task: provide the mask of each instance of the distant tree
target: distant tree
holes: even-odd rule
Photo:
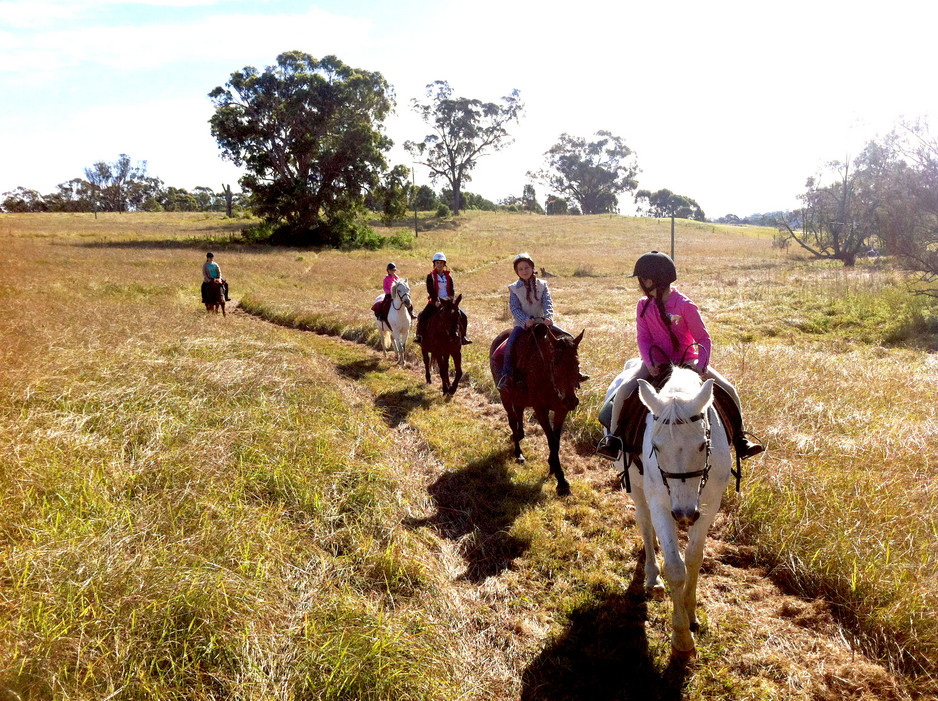
[[[497,211],[496,204],[478,194],[470,192],[460,192],[458,196],[458,202],[461,209],[466,209],[488,211]],[[440,199],[444,202],[453,202],[457,199],[452,191],[445,187],[441,192]]]
[[[546,200],[545,209],[547,215],[563,215],[568,213],[568,202],[564,199],[550,194]]]
[[[383,223],[387,226],[391,226],[394,220],[404,217],[408,212],[412,188],[410,178],[410,170],[405,166],[396,164],[386,175],[374,192],[377,208],[381,213]]]
[[[534,186],[531,184],[527,184],[524,186],[521,205],[522,210],[540,214],[544,214],[544,208],[537,202],[535,190]]]
[[[211,188],[204,186],[196,186],[191,193],[197,204],[198,211],[221,211],[221,203],[217,194]]]
[[[434,211],[438,208],[440,201],[436,193],[428,185],[420,185],[415,193],[414,206],[420,211]]]
[[[125,212],[140,208],[152,191],[155,184],[154,179],[148,179],[146,173],[146,162],[142,161],[134,164],[127,154],[120,154],[117,160],[112,163],[100,161],[85,169],[86,178],[91,186],[92,198],[95,209],[111,212]]]
[[[40,193],[34,190],[20,187],[13,190],[3,193],[2,210],[9,213],[31,213],[48,211],[48,207]]]
[[[583,214],[593,214],[617,211],[618,195],[624,192],[632,192],[637,186],[636,176],[639,171],[633,152],[622,139],[606,131],[597,131],[593,141],[588,141],[584,138],[562,134],[558,142],[545,153],[545,169],[528,175],[544,184],[556,193],[577,202]]]
[[[869,142],[858,157],[851,162],[830,162],[826,173],[807,179],[806,190],[800,197],[803,204],[801,232],[789,220],[780,222],[792,239],[808,252],[819,258],[839,260],[847,267],[854,266],[859,253],[868,249],[871,241],[884,234],[883,223],[895,174],[903,168],[894,149],[886,144]],[[826,175],[833,181],[828,185],[823,184]]]
[[[381,174],[386,168],[385,154],[393,144],[382,131],[383,122],[393,105],[393,90],[380,73],[351,68],[332,55],[320,60],[295,50],[277,56],[277,66],[270,66],[262,73],[249,66],[233,74],[225,87],[216,87],[209,95],[216,109],[210,120],[212,134],[217,140],[225,158],[248,170],[240,184],[251,192],[253,210],[272,224],[280,224],[280,241],[303,245],[337,244],[358,225],[364,194],[377,186]]]
[[[412,107],[433,130],[419,142],[406,141],[404,147],[421,164],[430,169],[431,180],[446,180],[452,193],[452,212],[458,215],[461,208],[460,197],[463,185],[471,180],[470,174],[481,156],[500,150],[513,142],[507,130],[507,125],[513,121],[517,122],[524,108],[517,90],[501,99],[502,104],[486,103],[479,100],[453,96],[453,92],[447,81],[436,81],[427,86],[427,102],[412,101]]]
[[[163,211],[174,212],[186,212],[201,211],[200,203],[197,197],[183,188],[178,188],[173,186],[169,186],[162,191],[157,199]]]
[[[931,135],[927,119],[901,121],[890,138],[903,158],[903,165],[894,170],[882,219],[883,226],[882,237],[890,251],[900,256],[907,265],[918,273],[926,288],[918,290],[938,298],[938,138]]]
[[[93,195],[91,185],[86,180],[79,178],[74,178],[58,185],[56,192],[43,196],[50,211],[61,212],[88,212],[93,211]]]
[[[705,221],[705,214],[696,201],[688,197],[676,194],[667,189],[661,189],[654,192],[647,190],[640,190],[635,193],[634,198],[641,211],[642,207],[648,216],[659,218],[673,217]]]

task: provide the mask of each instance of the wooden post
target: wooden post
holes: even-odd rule
[[[671,220],[671,256],[673,262],[675,253],[675,217],[672,213]]]

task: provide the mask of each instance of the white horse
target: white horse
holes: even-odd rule
[[[396,363],[403,367],[405,363],[407,341],[411,325],[413,307],[410,297],[408,279],[394,281],[391,288],[391,303],[388,313],[387,321],[377,321],[378,329],[381,335],[380,343],[386,358],[388,350],[393,348],[397,355]],[[384,295],[380,295],[376,301],[384,299]]]
[[[696,613],[696,587],[707,533],[718,512],[723,494],[730,479],[732,466],[730,448],[723,425],[713,405],[713,379],[701,383],[701,377],[692,370],[674,367],[670,378],[659,394],[646,380],[637,380],[640,399],[650,410],[644,431],[643,450],[644,475],[634,463],[628,465],[632,497],[645,548],[645,587],[648,594],[656,598],[664,597],[664,587],[656,556],[656,535],[664,557],[663,575],[669,586],[673,605],[672,649],[678,655],[692,656],[696,654],[693,632],[698,628]],[[678,538],[678,526],[687,528],[687,545],[682,555]],[[625,469],[624,455],[617,464],[621,472]]]

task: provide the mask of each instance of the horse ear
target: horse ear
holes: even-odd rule
[[[578,347],[583,338],[585,332],[584,328],[579,335],[574,339],[574,344],[577,348]]]
[[[707,379],[703,384],[700,391],[694,400],[691,411],[695,414],[700,413],[704,413],[709,407],[713,400],[713,391],[714,379]]]
[[[456,297],[456,298],[454,302],[454,307],[458,307],[462,299],[462,294],[461,294]]]
[[[640,378],[637,380],[638,384],[639,395],[642,402],[654,415],[660,414],[663,408],[663,404],[659,398],[658,395],[650,383]]]

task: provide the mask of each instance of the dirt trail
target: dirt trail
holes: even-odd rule
[[[711,635],[732,639],[723,659],[692,662],[671,687],[652,689],[646,697],[637,688],[622,695],[584,691],[582,696],[526,683],[525,678],[552,640],[550,617],[519,614],[514,604],[531,584],[517,579],[510,568],[478,582],[464,576],[469,565],[463,556],[467,536],[436,530],[447,546],[441,554],[453,580],[453,611],[464,617],[457,634],[465,641],[466,659],[460,664],[468,675],[479,680],[480,699],[641,698],[687,698],[681,693],[688,675],[726,675],[744,688],[726,690],[721,698],[850,700],[866,701],[911,699],[904,680],[853,648],[824,600],[806,600],[783,591],[762,568],[754,566],[751,548],[734,544],[726,536],[724,516],[720,515],[707,543],[698,591],[699,606],[703,608]],[[568,441],[562,441],[561,459],[569,481],[586,481],[625,518],[621,527],[633,530],[638,543],[638,532],[630,499],[618,486],[615,473],[604,460],[575,452]],[[414,428],[405,423],[397,427],[396,439],[401,450],[412,457],[413,476],[429,487],[448,471]],[[502,406],[462,383],[452,402],[489,425],[491,435],[509,447],[509,431]],[[671,602],[666,601],[654,611],[642,609],[639,639],[646,646],[645,637],[668,640]],[[546,456],[546,442],[538,424],[530,422],[524,446],[529,456]],[[631,663],[611,655],[592,664],[621,666],[610,674],[628,676]],[[636,667],[636,683],[669,684],[667,673],[649,675]],[[423,505],[414,505],[415,513],[431,513],[434,509],[432,493]],[[410,362],[408,369],[423,379],[423,366]],[[337,343],[361,345],[330,336]],[[589,676],[581,668],[575,674]]]

